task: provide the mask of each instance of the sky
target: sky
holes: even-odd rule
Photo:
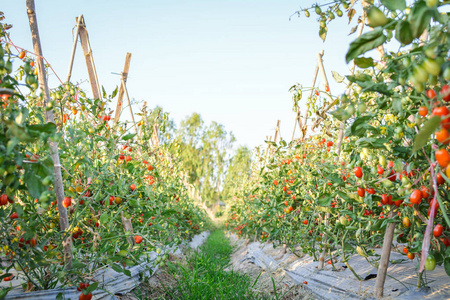
[[[347,36],[351,28],[356,25],[356,19],[349,25],[346,17],[333,21],[330,25],[327,39],[324,44],[318,35],[319,26],[312,14],[312,18],[290,16],[302,7],[307,8],[316,2],[301,0],[217,0],[174,0],[104,1],[80,0],[74,1],[36,0],[36,12],[44,56],[62,79],[66,79],[73,41],[73,29],[76,24],[75,18],[83,13],[88,31],[99,81],[110,94],[120,82],[120,76],[111,73],[120,73],[123,69],[126,52],[132,52],[131,62],[127,86],[130,97],[140,102],[132,107],[136,113],[145,100],[149,107],[162,106],[178,124],[187,116],[195,112],[199,113],[206,124],[216,121],[234,134],[238,145],[245,145],[250,148],[263,144],[267,136],[274,135],[277,120],[281,120],[281,137],[290,141],[296,115],[292,109],[292,95],[288,90],[293,84],[300,83],[304,86],[311,86],[313,75],[317,63],[316,54],[324,49],[324,64],[332,94],[338,95],[344,88],[332,79],[331,70],[348,75],[349,68],[344,59],[350,42],[357,36]],[[32,51],[31,35],[26,10],[25,0],[6,1],[0,8],[5,14],[5,22],[14,25],[9,34],[15,44]],[[72,76],[72,82],[87,82],[88,76],[80,44],[78,44]],[[60,84],[52,74],[49,82],[50,88],[55,88]],[[85,83],[84,87],[89,90],[89,84]],[[123,119],[130,117],[124,112]],[[318,85],[323,82],[319,76]]]

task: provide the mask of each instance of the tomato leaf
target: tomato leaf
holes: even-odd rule
[[[317,203],[320,206],[330,206],[332,201],[332,198],[330,194],[326,193],[327,194],[321,194],[323,195],[319,196]]]
[[[336,82],[338,83],[342,83],[345,79],[345,77],[341,75],[337,72],[336,71],[332,71],[332,75]]]
[[[123,135],[122,140],[124,140],[124,141],[132,139],[135,135],[136,137],[136,134],[128,134],[124,136]]]
[[[415,152],[419,150],[424,146],[425,146],[431,136],[439,126],[441,121],[441,117],[439,116],[435,116],[430,119],[426,121],[415,137],[414,139],[413,152]]]
[[[351,43],[348,51],[346,55],[346,62],[349,63],[353,59],[364,53],[377,47],[381,45],[386,41],[387,37],[383,33],[383,28],[379,27],[369,32],[363,34]]]
[[[373,67],[375,65],[373,60],[370,56],[369,58],[362,57],[360,58],[355,58],[354,61],[357,66],[364,69],[366,68]]]
[[[349,21],[348,23],[349,25],[352,19],[356,13],[356,10],[354,9],[352,9],[348,11],[348,15]]]
[[[392,11],[399,10],[404,10],[406,7],[406,1],[404,0],[380,0],[381,3],[387,8]]]
[[[319,35],[320,37],[323,41],[324,42],[326,38],[328,29],[327,29],[326,25],[325,27],[321,27],[319,31]]]
[[[48,188],[41,183],[44,178],[52,174],[52,171],[39,162],[37,163],[24,164],[25,173],[24,177],[24,181],[27,188],[31,196],[35,198],[39,199],[42,193],[48,189]]]
[[[417,1],[408,16],[408,20],[410,24],[411,28],[412,37],[416,38],[420,37],[420,36],[428,26],[432,17],[435,11],[428,7],[424,1]]]
[[[86,288],[82,290],[83,294],[87,295],[87,294],[91,293],[98,288],[99,283],[97,282],[95,282],[91,284],[90,283],[89,287]],[[113,267],[114,269],[114,264]]]
[[[414,39],[410,23],[406,20],[402,20],[397,24],[396,29],[395,37],[398,41],[404,45],[407,45],[411,43]]]
[[[450,257],[446,257],[444,260],[444,268],[447,275],[450,276]]]

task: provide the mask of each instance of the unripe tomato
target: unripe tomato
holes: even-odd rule
[[[435,269],[436,265],[436,261],[433,255],[429,254],[426,259],[425,265],[425,269],[428,271],[433,271]]]
[[[440,65],[436,60],[429,58],[428,58],[424,61],[423,66],[425,69],[430,75],[437,76],[439,75],[441,70]]]
[[[406,228],[410,227],[411,223],[410,224],[410,219],[408,217],[404,217],[402,221],[402,225]]]

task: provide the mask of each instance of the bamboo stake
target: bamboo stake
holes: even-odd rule
[[[75,34],[74,39],[71,56],[70,60],[68,73],[66,81],[67,83],[70,82],[73,67],[74,59],[76,51],[77,43],[78,42],[79,30],[83,14],[78,17],[78,22],[77,22]]]
[[[395,227],[396,223],[390,223],[386,229],[384,238],[382,251],[378,269],[377,278],[374,289],[375,291],[375,296],[379,298],[383,297],[383,293],[384,285],[387,273],[391,251],[391,245],[393,240],[394,232]],[[389,219],[392,219],[395,215],[396,211],[392,210],[389,215]]]
[[[304,125],[302,129],[301,127],[302,133],[302,139],[303,141],[306,136],[307,126],[307,120],[309,109],[308,107],[307,107],[304,119]],[[312,87],[316,86],[315,85],[319,70],[319,66],[317,65],[315,70],[313,80]],[[309,95],[308,99],[310,99],[313,95],[314,89],[311,89],[310,95]],[[323,55],[323,51],[322,50],[321,55]]]
[[[135,132],[138,133],[138,130],[134,116],[131,103],[129,96],[128,91],[125,84],[124,79],[122,76],[121,81],[121,86],[123,87],[125,95],[126,96],[130,111],[133,123],[135,128]]]
[[[115,112],[115,115],[113,124],[115,125],[118,121],[120,117],[122,110],[122,105],[124,93],[125,89],[124,91],[123,87],[121,83],[119,90],[117,104]],[[130,66],[131,54],[132,53],[127,53],[126,56],[124,68],[122,73],[121,74],[122,79],[125,83],[126,84]]]
[[[79,20],[77,17],[77,22],[80,22],[79,31],[80,40],[85,57],[89,78],[94,98],[94,99],[102,100],[102,95],[97,75],[93,57],[92,50],[90,45],[88,33],[86,29],[86,25],[85,24],[83,15],[81,15]]]
[[[329,89],[329,85],[323,63],[323,56],[324,52],[323,51],[317,55],[317,64],[319,68],[319,70],[323,78],[325,89],[328,87],[328,93],[332,94],[331,93]],[[324,268],[324,263],[327,250],[325,246],[327,243],[327,237],[326,234],[323,240],[323,244],[324,246],[322,252],[319,259],[319,264],[318,269],[321,270]],[[330,213],[326,212],[324,223],[327,227],[329,223]],[[311,129],[314,130],[314,128]]]
[[[63,205],[63,201],[65,197],[61,171],[61,167],[59,155],[58,143],[49,139],[48,141],[51,151],[51,155],[54,165],[54,172],[55,180],[54,185],[58,208],[60,228],[64,235],[63,245],[64,253],[64,260],[67,269],[71,269],[72,257],[72,247],[71,236],[68,231],[69,225],[67,210]],[[39,85],[44,97],[44,108],[48,105],[50,101],[49,89],[46,75],[41,44],[39,34],[34,0],[26,0],[26,5],[34,49],[37,56],[36,57]],[[47,123],[55,123],[54,118],[53,110],[51,109],[45,112],[45,118]]]

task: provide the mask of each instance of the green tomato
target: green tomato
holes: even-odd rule
[[[358,104],[358,110],[361,114],[365,112],[367,108],[366,104],[362,102]]]
[[[339,9],[338,10],[337,8],[336,13],[338,16],[338,17],[342,17],[343,16],[343,12]]]
[[[437,61],[430,58],[428,58],[424,61],[423,66],[424,68],[430,75],[437,76],[439,75],[441,70],[440,65]]]
[[[425,83],[428,79],[428,74],[426,70],[423,66],[417,65],[414,69],[414,73],[413,77],[415,81],[422,83]]]
[[[426,5],[429,7],[435,7],[437,5],[438,1],[439,0],[426,0]]]
[[[308,10],[305,10],[304,13],[307,18],[311,17],[310,16],[310,14]]]
[[[450,67],[449,67],[444,71],[443,75],[445,80],[449,81],[450,79]]]
[[[355,113],[355,109],[353,105],[349,105],[346,110],[347,113],[351,116]]]
[[[436,265],[436,261],[433,255],[429,254],[426,259],[425,265],[425,269],[428,271],[433,271],[435,269]]]
[[[315,9],[316,14],[320,15],[322,11],[321,12],[321,8],[317,5],[316,4]]]
[[[389,22],[389,20],[385,15],[378,7],[373,6],[369,9],[368,13],[369,25],[372,27],[384,26],[385,25]]]

